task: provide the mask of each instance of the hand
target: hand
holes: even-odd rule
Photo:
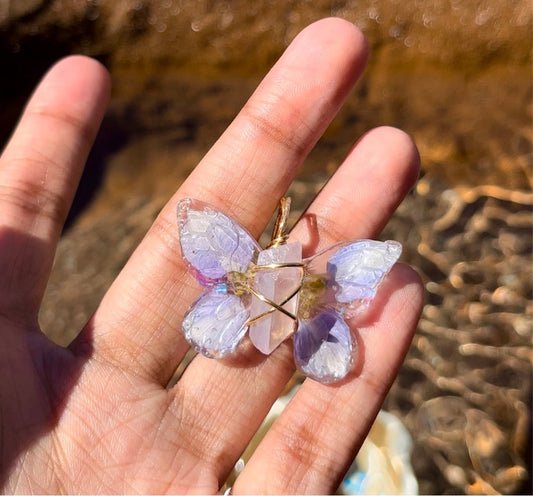
[[[288,342],[268,357],[257,357],[253,365],[239,368],[226,361],[196,357],[176,386],[166,390],[167,383],[189,347],[180,332],[182,317],[199,289],[181,260],[174,208],[179,198],[195,197],[230,214],[256,236],[261,233],[310,149],[324,131],[365,66],[366,44],[357,28],[340,19],[326,19],[304,29],[266,77],[248,103],[163,210],[76,340],[66,350],[50,342],[39,330],[37,315],[60,233],[84,163],[108,100],[109,82],[105,71],[95,60],[71,56],[54,66],[39,85],[0,161],[0,331],[1,485],[6,492],[75,493],[216,493],[293,372],[294,363]],[[383,282],[369,322],[358,330],[364,353],[356,370],[339,385],[329,386],[307,380],[265,438],[233,486],[233,493],[326,493],[335,491],[371,425],[407,351],[422,305],[421,283],[413,270],[399,263]],[[419,160],[415,146],[403,132],[388,127],[365,133],[307,210],[315,217],[319,241],[305,255],[341,240],[375,237],[417,177]],[[298,223],[290,236],[306,245],[310,238],[305,222]]]

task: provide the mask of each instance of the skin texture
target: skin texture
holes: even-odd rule
[[[110,82],[104,68],[91,59],[75,56],[59,61],[46,75],[33,96],[0,160],[0,417],[0,482],[5,492],[134,493],[216,493],[295,368],[289,343],[267,357],[248,349],[233,359],[218,361],[196,356],[179,383],[167,391],[166,384],[189,348],[179,330],[182,318],[199,289],[180,258],[174,207],[179,199],[192,196],[226,212],[258,237],[309,151],[329,124],[365,66],[367,51],[363,36],[353,25],[338,19],[324,19],[303,30],[272,69],[237,117],[168,203],[75,341],[66,350],[53,344],[39,331],[37,315],[61,229],[108,99]],[[364,439],[406,353],[421,310],[423,292],[417,274],[399,263],[387,277],[358,332],[360,355],[353,372],[339,385],[327,386],[307,379],[291,403],[273,426],[234,485],[232,493],[329,493],[335,490]],[[332,243],[348,239],[375,237],[418,177],[419,156],[409,136],[394,128],[377,128],[362,136],[290,235],[303,243],[306,257]]]

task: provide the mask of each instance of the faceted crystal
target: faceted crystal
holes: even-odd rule
[[[256,348],[266,355],[271,353],[286,339],[293,333],[296,325],[294,320],[277,309],[250,325],[249,335]],[[279,305],[299,287],[301,280],[302,269],[297,267],[284,267],[271,269],[259,270],[255,276],[254,283],[254,289],[267,298]],[[259,253],[257,266],[277,263],[302,262],[302,248],[300,243],[289,243],[289,244],[272,247]],[[250,311],[250,319],[255,318],[273,307],[254,296]],[[297,315],[298,303],[298,293],[286,303],[282,307],[293,315]]]

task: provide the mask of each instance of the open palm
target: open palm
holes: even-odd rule
[[[1,435],[0,482],[6,492],[133,493],[216,493],[295,369],[289,343],[267,357],[251,352],[247,365],[197,356],[175,387],[165,387],[189,348],[179,330],[184,314],[198,290],[179,255],[174,205],[183,197],[199,198],[230,214],[256,236],[261,233],[302,162],[333,117],[363,69],[366,57],[365,39],[353,25],[338,19],[327,19],[311,25],[297,37],[230,126],[166,206],[77,339],[66,350],[50,342],[39,330],[37,316],[60,234],[88,152],[101,119],[109,93],[108,74],[95,60],[72,56],[53,66],[34,94],[0,162],[0,389]],[[327,493],[335,490],[361,444],[406,353],[421,308],[421,284],[410,267],[396,265],[381,287],[365,325],[358,330],[363,354],[355,371],[339,385],[327,386],[307,379],[269,432],[234,485],[233,493]],[[306,211],[316,219],[317,239],[312,239],[305,221],[296,225],[290,236],[302,242],[306,256],[337,241],[376,236],[413,183],[418,171],[418,153],[408,136],[393,128],[378,128],[363,136]]]

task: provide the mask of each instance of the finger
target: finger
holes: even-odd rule
[[[355,367],[358,371],[341,385],[334,387],[306,380],[283,414],[275,423],[237,481],[233,492],[288,493],[330,494],[336,490],[368,431],[402,362],[417,324],[422,304],[422,293],[420,279],[414,271],[406,266],[399,265],[394,268],[380,288],[370,310],[376,317],[358,330],[359,357]],[[418,155],[409,138],[402,132],[389,128],[380,128],[365,135],[346,162],[333,177],[310,207],[306,215],[315,217],[321,233],[321,240],[317,249],[341,240],[346,234],[356,237],[371,237],[376,235],[401,199],[412,185],[418,173]],[[305,220],[298,225],[293,234],[305,240],[307,230]]]
[[[35,318],[51,267],[57,241],[76,189],[83,166],[101,120],[109,94],[109,81],[105,69],[96,61],[83,57],[76,56],[64,59],[51,68],[38,87],[26,108],[12,138],[0,158],[0,275],[0,314],[5,315],[16,315],[23,320]]]
[[[242,111],[165,208],[144,240],[104,299],[93,319],[71,349],[81,351],[89,341],[99,357],[165,384],[189,347],[179,330],[186,308],[199,293],[198,284],[188,275],[179,251],[175,207],[178,199],[188,196],[206,201],[235,218],[255,236],[263,230],[280,198],[286,190],[303,159],[335,114],[344,98],[362,70],[367,55],[363,36],[352,24],[336,19],[329,19],[311,26],[298,36],[258,88]]]
[[[298,239],[303,244],[308,256],[325,248],[334,242],[350,239],[372,238],[378,236],[391,216],[418,178],[420,159],[416,147],[409,136],[401,130],[390,127],[379,127],[368,132],[360,138],[343,164],[329,180],[291,232],[291,238]],[[316,238],[316,232],[320,232],[320,237]]]
[[[234,461],[239,456],[294,370],[294,362],[289,344],[280,347],[267,358],[247,367],[236,367],[224,361],[215,361],[199,356],[193,361],[176,387],[176,407],[189,415],[182,425],[184,431],[176,434],[181,439],[187,439],[186,432],[202,432],[200,438],[195,438],[193,449],[204,454],[215,466],[222,480]],[[418,155],[411,141],[405,134],[393,129],[386,128],[373,131],[362,138],[340,169],[328,183],[310,208],[308,214],[314,215],[321,229],[320,237],[325,245],[356,237],[369,237],[376,234],[376,228],[384,225],[391,212],[411,187],[418,171]],[[241,474],[242,492],[261,493],[267,488],[253,485],[255,475],[251,466],[250,472]],[[372,225],[353,222],[353,213],[359,211],[373,211]],[[266,449],[256,460],[264,469],[271,463]],[[305,220],[294,232],[293,240],[298,234],[305,242]],[[291,448],[282,442],[274,451]],[[278,473],[269,471],[270,478],[278,478]],[[293,469],[288,464],[284,469],[284,473]],[[343,197],[348,203],[336,203]],[[328,229],[323,226],[335,226]]]
[[[407,351],[417,324],[422,303],[422,293],[420,279],[412,269],[402,264],[394,267],[380,288],[380,293],[390,297],[384,303],[381,296],[372,304],[381,306],[379,320],[359,329],[358,348],[357,375],[350,376],[339,386],[326,385],[307,379],[269,431],[237,480],[232,494],[247,494],[251,492],[265,494],[334,494],[358,451],[374,420],[395,377]]]

